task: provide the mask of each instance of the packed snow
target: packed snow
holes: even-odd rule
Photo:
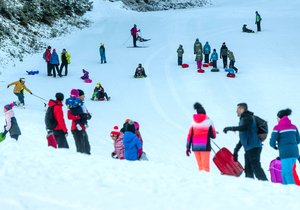
[[[98,0],[94,2],[94,10],[85,16],[94,22],[90,27],[53,40],[48,40],[48,44],[57,49],[58,53],[65,47],[72,56],[68,76],[61,78],[46,77],[46,64],[42,58],[43,52],[26,57],[23,62],[3,67],[1,78],[1,107],[17,99],[11,88],[7,89],[6,85],[25,76],[27,87],[39,98],[25,92],[26,109],[13,108],[22,133],[17,142],[8,136],[0,145],[0,210],[50,210],[143,209],[147,210],[160,209],[180,210],[191,209],[287,209],[294,210],[300,207],[300,187],[293,185],[288,186],[244,178],[244,174],[239,178],[221,175],[211,159],[211,173],[199,172],[194,155],[185,156],[186,136],[194,113],[193,104],[198,101],[203,105],[219,133],[215,141],[221,147],[227,147],[232,151],[238,140],[238,133],[231,132],[225,135],[222,131],[225,126],[237,125],[239,120],[235,112],[237,102],[247,102],[250,110],[267,121],[271,130],[276,123],[276,115],[279,110],[288,107],[293,110],[291,118],[293,123],[300,126],[300,109],[298,59],[300,28],[300,1],[264,0],[243,1],[237,0],[214,0],[210,6],[192,9],[142,13],[124,10],[120,2],[113,2]],[[54,149],[47,146],[44,118],[45,114],[44,99],[54,98],[56,92],[63,92],[66,98],[74,87],[84,90],[86,97],[85,105],[93,115],[87,130],[91,146],[91,156],[77,153],[72,135],[69,131],[68,142],[71,149]],[[127,118],[138,121],[149,161],[123,161],[112,159],[113,143],[109,134],[115,125],[121,127]],[[196,37],[204,44],[207,40],[218,53],[223,42],[234,52],[239,71],[236,78],[227,78],[222,66],[222,60],[217,61],[221,72],[213,73],[208,70],[203,74],[198,74],[194,59],[193,46]],[[269,136],[264,145],[261,157],[262,167],[270,180],[270,175],[268,170],[270,161],[278,156],[278,152],[269,147]],[[96,82],[101,82],[112,101],[95,102],[90,100]],[[146,48],[128,48],[132,43],[130,28],[136,23],[143,38],[152,38],[147,42],[138,44]],[[262,19],[262,32],[251,34],[241,32],[243,24],[256,31],[255,18],[255,11],[260,12]],[[191,66],[185,70],[177,65],[177,48],[182,43],[185,52],[182,60]],[[133,75],[138,63],[142,63],[149,77],[142,79],[134,79]],[[107,64],[100,64],[99,43],[105,43]],[[83,68],[89,71],[92,84],[84,83],[80,78]],[[39,70],[39,75],[27,75],[26,71]],[[69,130],[70,122],[66,115],[67,109],[64,105],[65,119]],[[243,150],[239,151],[239,160],[243,164]],[[4,124],[3,114],[1,119]]]

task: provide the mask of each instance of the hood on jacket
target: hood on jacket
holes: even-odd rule
[[[205,114],[194,114],[193,116],[193,120],[197,123],[203,122],[203,121],[207,119],[207,115]]]
[[[248,111],[244,111],[241,115],[241,117],[245,117],[251,115],[252,116],[255,114],[253,112],[246,110]]]
[[[63,106],[62,102],[57,100],[51,100],[53,99],[49,100],[48,105],[50,107],[57,105]]]

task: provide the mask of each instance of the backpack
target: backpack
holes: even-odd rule
[[[46,52],[44,52],[43,55],[43,59],[46,60]]]
[[[53,129],[57,126],[57,122],[54,116],[54,108],[56,105],[52,106],[48,106],[47,110],[46,111],[45,118],[46,130],[52,130],[50,131],[55,130]]]
[[[257,116],[254,116],[254,117],[256,121],[257,129],[257,133],[260,140],[263,141],[267,138],[268,130],[268,126],[267,121],[266,121],[263,119]]]

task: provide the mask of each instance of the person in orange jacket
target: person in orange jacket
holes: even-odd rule
[[[7,85],[7,89],[8,88],[13,85],[15,85],[14,89],[13,90],[14,94],[18,97],[18,101],[16,102],[17,106],[19,106],[23,107],[25,105],[24,98],[24,90],[25,90],[31,94],[32,94],[31,90],[28,89],[25,85],[25,78],[20,78],[19,80],[11,83]]]

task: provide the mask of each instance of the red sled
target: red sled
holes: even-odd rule
[[[182,68],[188,68],[190,66],[187,64],[182,64],[182,66],[181,64]]]
[[[47,135],[48,146],[50,146],[54,148],[57,148],[57,142],[53,133],[51,133]]]
[[[209,67],[210,65],[208,63],[204,63],[203,66],[204,67]]]
[[[229,73],[228,72],[227,77],[234,78],[235,78],[235,74],[231,74]]]
[[[271,181],[274,183],[282,183],[282,178],[281,174],[282,168],[281,161],[276,159],[275,159],[270,162],[270,164],[269,169],[271,177]]]
[[[228,148],[223,147],[216,153],[213,159],[213,161],[218,168],[222,174],[227,175],[239,177],[243,172],[244,169],[243,169],[242,165],[238,162],[234,161],[232,153],[227,149]]]
[[[209,66],[213,66],[213,62],[211,62],[210,61]]]
[[[83,82],[88,83],[92,83],[92,80],[88,78],[87,78],[83,80],[85,81]]]
[[[197,72],[200,73],[205,73],[205,70],[201,69],[198,69]]]

